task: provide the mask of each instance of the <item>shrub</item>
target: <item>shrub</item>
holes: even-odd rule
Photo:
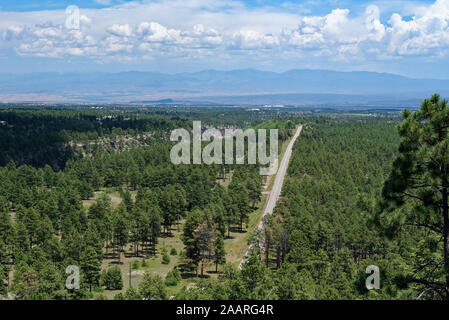
[[[150,273],[145,273],[142,280],[139,284],[139,295],[143,298],[147,300],[164,300],[168,299],[168,296],[163,279],[158,275],[153,275]]]
[[[132,265],[132,269],[136,270],[137,269],[139,268],[139,261],[135,260],[136,261],[133,261]]]
[[[167,276],[165,280],[165,285],[168,286],[176,286],[178,283],[177,279],[172,275],[167,274]]]
[[[114,295],[113,300],[125,300],[125,298],[123,294],[121,293],[117,293],[119,294]]]
[[[104,289],[101,287],[95,287],[91,290],[96,293],[100,293],[104,292]]]
[[[141,300],[142,298],[139,293],[135,288],[131,287],[132,288],[128,288],[124,295],[124,300]]]
[[[179,270],[175,267],[174,269],[168,272],[165,281],[165,285],[168,286],[176,286],[178,283],[182,278]]]
[[[174,276],[175,276],[178,281],[182,280],[181,274],[179,270],[175,267],[172,271]]]
[[[141,267],[143,268],[147,267],[147,264],[146,259],[143,259],[141,262]]]
[[[170,262],[170,257],[166,254],[164,254],[162,258],[162,264],[169,264]]]
[[[106,287],[106,289],[111,290],[121,290],[123,286],[123,283],[121,271],[119,267],[116,266],[109,269],[105,272],[102,275],[102,285]]]
[[[174,256],[177,255],[177,250],[174,248],[172,248],[170,252],[170,255]]]

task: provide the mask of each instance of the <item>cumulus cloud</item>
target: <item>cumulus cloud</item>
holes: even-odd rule
[[[232,47],[239,49],[253,49],[272,48],[280,45],[280,41],[278,37],[271,34],[263,34],[259,32],[252,30],[240,30],[232,35]]]
[[[238,50],[242,54],[266,52],[267,59],[273,58],[273,54],[324,56],[334,59],[361,59],[367,56],[384,59],[415,55],[427,55],[444,56],[449,46],[449,0],[437,0],[431,5],[415,7],[411,18],[404,18],[398,12],[382,18],[377,5],[368,5],[365,11],[357,15],[347,8],[336,8],[323,15],[305,15],[284,10],[282,6],[273,12],[271,8],[248,8],[242,2],[230,0],[162,0],[154,2],[130,2],[105,9],[89,9],[81,10],[79,30],[67,30],[64,26],[64,12],[34,13],[25,16],[21,13],[8,14],[0,13],[0,36],[20,55],[42,56],[60,58],[66,56],[84,56],[96,59],[116,56],[123,60],[125,55],[130,59],[138,59],[150,53],[152,57],[161,56],[189,56],[199,58],[203,55],[220,54],[232,55]],[[101,0],[104,5],[114,2]]]
[[[108,28],[107,27],[107,32],[111,33],[112,35],[119,36],[123,36],[128,37],[132,35],[132,29],[129,24],[122,24],[124,25],[118,24],[113,24],[113,25]]]
[[[388,38],[389,36],[388,47],[389,53],[400,55],[415,55],[430,54],[437,55],[447,50],[449,43],[449,0],[438,0],[429,7],[420,10],[420,12],[409,20],[405,20],[398,14],[393,14],[389,20],[390,27],[387,28]]]
[[[156,42],[177,43],[181,43],[182,41],[181,31],[174,29],[170,29],[156,22],[142,22],[138,28],[138,33],[143,41],[148,42]]]
[[[10,41],[15,43],[15,51],[20,55],[60,58],[66,55],[79,56],[89,56],[97,53],[96,42],[92,36],[84,34],[79,30],[66,30],[62,25],[44,24],[27,27],[13,26],[8,27],[3,33],[3,39]]]
[[[23,28],[19,26],[11,25],[13,26],[9,26],[3,33],[2,36],[3,40],[8,40],[19,39],[21,34],[23,30]]]
[[[386,31],[384,26],[380,21],[379,11],[378,7],[372,5],[367,7],[364,15],[356,17],[350,17],[350,9],[334,9],[329,14],[322,16],[312,16],[302,17],[299,22],[298,28],[293,30],[284,30],[282,36],[283,42],[287,45],[299,49],[314,51],[314,55],[327,56],[331,56],[338,59],[353,57],[363,54],[362,49],[371,46],[379,46],[379,43],[384,40]]]

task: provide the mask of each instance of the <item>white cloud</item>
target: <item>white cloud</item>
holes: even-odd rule
[[[177,42],[181,42],[181,31],[174,29],[169,29],[162,25],[156,22],[142,22],[138,28],[138,33],[143,41],[148,42],[171,42],[175,43]]]
[[[2,36],[3,40],[8,40],[19,39],[21,34],[23,30],[23,28],[19,26],[17,26],[11,25],[13,26],[9,26],[3,33]]]
[[[259,32],[252,30],[241,30],[233,34],[232,39],[232,48],[249,49],[272,48],[280,45],[280,41],[278,37],[271,34],[263,34]]]
[[[410,20],[405,20],[398,14],[393,14],[389,21],[390,27],[386,28],[389,38],[388,49],[390,53],[400,55],[419,55],[426,54],[439,55],[449,47],[449,0],[437,0],[435,3],[425,9],[421,8],[418,13]]]
[[[161,0],[148,2],[129,2],[104,9],[81,9],[81,30],[68,30],[64,28],[65,11],[43,11],[28,13],[0,13],[0,34],[4,42],[2,48],[10,46],[20,55],[41,56],[60,58],[66,56],[85,56],[94,59],[105,57],[115,57],[122,60],[162,56],[180,56],[200,58],[214,54],[231,58],[233,54],[255,54],[262,55],[261,51],[266,52],[266,59],[272,59],[277,54],[284,56],[325,56],[331,59],[359,59],[368,56],[381,60],[413,55],[431,55],[443,57],[449,48],[449,0],[438,0],[431,5],[414,7],[412,18],[406,20],[398,13],[381,17],[379,6],[368,5],[365,12],[355,16],[348,8],[337,8],[324,15],[307,15],[282,6],[277,9],[269,8],[248,8],[242,2],[230,0]],[[112,4],[107,0],[96,0],[103,5]]]
[[[132,29],[129,24],[122,24],[124,25],[118,24],[114,24],[108,28],[107,27],[107,31],[113,35],[118,36],[123,36],[128,37],[132,35]]]

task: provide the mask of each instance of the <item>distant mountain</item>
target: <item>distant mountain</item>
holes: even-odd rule
[[[167,74],[150,72],[95,73],[33,73],[20,75],[0,74],[0,101],[29,101],[98,102],[175,103],[181,101],[201,101],[237,103],[263,103],[265,97],[266,103],[311,104],[357,104],[364,103],[368,104],[391,103],[414,103],[431,94],[437,92],[445,96],[449,96],[449,80],[427,79],[414,79],[387,73],[363,72],[343,72],[323,70],[292,70],[282,73],[269,72],[250,69],[243,70],[223,71],[209,70],[192,73]]]

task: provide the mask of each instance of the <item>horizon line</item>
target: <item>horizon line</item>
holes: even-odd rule
[[[70,75],[71,74],[83,75],[90,74],[98,74],[115,75],[129,73],[153,74],[168,75],[196,74],[204,72],[209,72],[226,73],[244,71],[251,71],[281,75],[294,71],[319,71],[341,73],[367,73],[383,75],[389,75],[401,77],[414,80],[434,80],[449,81],[449,78],[440,78],[436,77],[428,78],[423,78],[413,77],[397,73],[375,71],[363,70],[356,70],[346,71],[331,69],[324,69],[304,68],[306,69],[294,68],[283,71],[275,71],[252,68],[244,68],[242,69],[231,69],[227,70],[221,69],[200,69],[196,71],[180,72],[171,72],[149,71],[130,70],[113,72],[101,71],[84,72],[72,71],[65,72],[57,71],[28,72],[6,73],[0,72],[0,75],[4,76],[17,75],[50,74]]]

